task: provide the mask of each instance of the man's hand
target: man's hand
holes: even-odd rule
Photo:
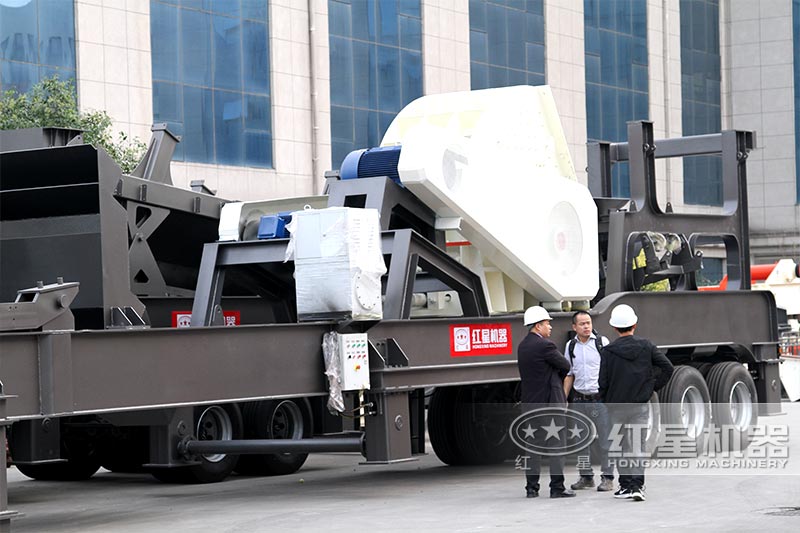
[[[571,389],[574,381],[574,377],[573,375],[569,375],[564,378],[563,384],[565,396],[566,397],[568,398]]]

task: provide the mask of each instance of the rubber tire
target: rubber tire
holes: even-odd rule
[[[486,386],[471,385],[459,386],[459,395],[457,401],[455,421],[456,425],[456,444],[461,446],[461,453],[466,464],[473,465],[487,465],[500,463],[512,456],[515,449],[508,432],[511,420],[502,420],[501,408],[496,413],[491,406],[496,405],[501,407],[505,404],[513,404],[514,400],[510,396],[510,391],[503,389],[509,384],[500,383]],[[483,420],[473,420],[472,402],[481,405],[491,414]],[[502,427],[498,441],[497,425]],[[486,424],[492,424],[488,428]]]
[[[459,392],[457,387],[437,387],[430,397],[427,418],[427,425],[430,442],[435,454],[443,463],[453,466],[457,466],[465,464],[463,457],[455,439],[454,416],[456,412],[456,402]]]
[[[748,370],[741,364],[737,362],[724,362],[714,365],[709,374],[707,380],[712,402],[712,419],[716,427],[723,427],[734,424],[730,414],[730,396],[735,384],[741,381],[747,388],[752,400],[750,420],[748,424],[750,428],[758,423],[758,397],[755,384]],[[733,440],[728,443],[733,446],[733,450],[741,450],[747,448],[750,442],[750,436],[748,431],[735,430],[731,436]]]
[[[661,412],[658,394],[654,392],[648,402],[650,411],[650,416],[654,418],[652,422],[654,429],[648,436],[644,446],[648,456],[652,456],[660,443],[662,433],[661,430]]]
[[[492,443],[472,418],[473,411],[470,406],[473,401],[492,403],[492,390],[477,390],[477,396],[473,394],[473,385],[437,388],[431,398],[428,414],[428,431],[432,447],[438,458],[446,464],[453,466],[498,464],[512,455],[513,448],[509,439],[499,444]],[[489,398],[481,399],[482,393],[487,393]],[[494,387],[504,387],[508,384],[498,384]]]
[[[271,420],[276,409],[285,402],[292,402],[299,408],[302,419],[302,438],[310,438],[313,434],[313,418],[310,403],[306,398],[289,400],[268,400],[248,403],[243,405],[244,434],[246,439],[269,439],[276,438],[273,429],[264,422]],[[297,472],[307,460],[308,453],[286,453],[280,454],[242,455],[236,469],[238,473],[245,475],[287,475]]]
[[[101,465],[99,456],[95,450],[87,450],[85,446],[76,443],[71,445],[62,436],[61,449],[61,456],[66,462],[39,464],[15,464],[18,470],[26,476],[32,479],[46,481],[79,481],[89,479],[98,471]],[[13,458],[13,446],[10,452]]]
[[[707,381],[708,383],[708,375],[714,365],[715,364],[708,362],[704,362],[696,361],[691,363],[690,362],[690,366],[696,368]]]
[[[698,390],[703,401],[704,421],[703,428],[694,439],[694,449],[697,454],[701,454],[704,448],[706,432],[711,420],[710,395],[707,384],[699,370],[691,366],[685,365],[677,365],[668,383],[658,393],[658,397],[661,408],[661,418],[662,424],[675,425],[682,425],[680,410],[680,404],[685,391],[693,386]]]
[[[200,484],[220,482],[227,478],[235,469],[239,460],[239,455],[229,454],[218,462],[210,462],[203,456],[199,457],[200,464],[182,467],[151,469],[151,474],[158,480],[165,483],[190,484]],[[232,430],[232,440],[241,439],[243,434],[243,423],[241,410],[238,404],[231,403],[219,405],[227,414],[231,422]],[[211,406],[197,406],[195,410],[193,427],[195,427],[198,420],[202,413]]]
[[[147,471],[143,465],[149,461],[149,445],[147,428],[136,427],[130,429],[129,433],[118,437],[110,437],[104,441],[101,454],[101,466],[110,472],[119,473],[142,473]]]

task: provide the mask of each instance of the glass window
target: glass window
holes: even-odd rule
[[[469,0],[470,38],[471,84],[472,89],[478,89],[525,84],[540,84],[544,82],[545,68],[544,22],[542,0],[513,1],[491,0]]]
[[[646,34],[646,3],[638,0],[584,0],[586,100],[587,118],[587,139],[619,142],[627,140],[627,121],[648,119],[648,68]],[[612,195],[624,197],[629,195],[629,170],[627,164],[616,164],[612,172]]]
[[[718,0],[680,0],[681,40],[682,119],[684,136],[719,132],[721,128],[720,88],[719,13]],[[684,159],[684,200],[687,204],[722,205],[721,165],[718,156],[701,156]],[[708,34],[715,35],[715,39],[708,38]]]
[[[356,149],[378,146],[383,135],[394,117],[406,104],[422,95],[422,28],[420,0],[329,0],[328,5],[330,36],[330,87],[332,143],[332,165],[337,168],[348,153]]]
[[[151,21],[154,122],[166,122],[173,132],[184,137],[174,155],[173,160],[270,168],[272,164],[272,132],[269,69],[268,0],[243,0],[232,2],[222,2],[207,0],[151,0]]]
[[[74,7],[73,2],[54,0],[31,0],[26,2],[0,2],[0,91],[15,89],[20,92],[26,92],[42,78],[56,75],[63,80],[75,80],[75,50]]]

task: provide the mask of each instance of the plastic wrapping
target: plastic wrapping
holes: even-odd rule
[[[386,271],[380,244],[379,213],[373,209],[363,209],[335,207],[321,210],[310,209],[293,213],[292,221],[287,227],[290,233],[290,241],[287,251],[287,260],[294,257],[297,311],[299,321],[327,319],[381,320],[382,314],[381,278]]]
[[[340,373],[341,364],[339,351],[338,334],[335,332],[328,332],[323,335],[323,340],[322,344],[325,367],[325,374],[328,378],[329,390],[329,395],[327,405],[330,412],[334,414],[344,412],[344,403],[342,391],[342,381]]]

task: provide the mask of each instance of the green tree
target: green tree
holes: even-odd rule
[[[103,148],[120,166],[125,173],[131,172],[140,161],[146,150],[146,145],[138,138],[129,139],[125,133],[119,132],[115,141],[111,132],[112,120],[105,111],[79,112],[73,82],[63,81],[55,77],[43,79],[32,87],[29,92],[22,94],[14,90],[5,91],[0,97],[0,129],[4,130],[40,127],[62,127],[82,130],[84,141],[94,146]]]

